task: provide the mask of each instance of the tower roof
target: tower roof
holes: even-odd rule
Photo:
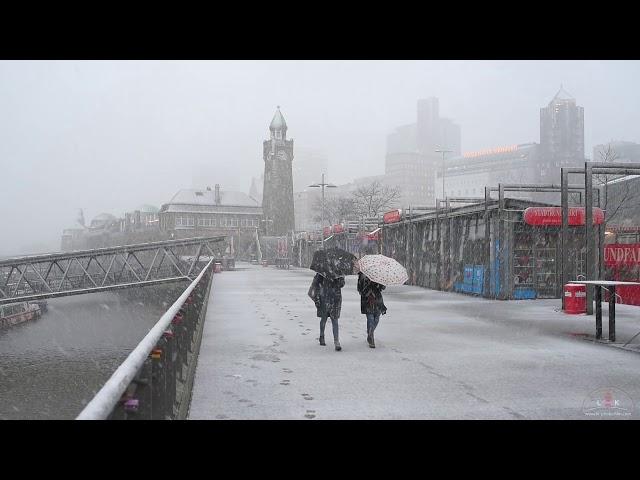
[[[553,101],[559,100],[557,101],[570,100],[575,100],[575,98],[565,90],[561,84],[559,91],[556,94],[553,99]]]
[[[281,112],[280,111],[280,107],[278,106],[273,118],[269,127],[271,131],[272,130],[286,130],[287,126],[284,118]]]

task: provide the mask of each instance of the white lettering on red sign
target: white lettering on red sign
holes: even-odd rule
[[[604,258],[606,266],[631,265],[640,265],[640,244],[611,244],[609,245],[605,245],[604,252]]]

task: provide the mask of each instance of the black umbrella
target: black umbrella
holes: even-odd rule
[[[354,264],[357,259],[355,255],[342,249],[336,247],[325,250],[319,250],[315,252],[310,268],[317,272],[333,278],[341,276],[354,274]]]

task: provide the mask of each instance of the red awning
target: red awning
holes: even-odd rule
[[[535,226],[561,226],[562,222],[562,207],[529,207],[523,211],[523,219],[527,224]],[[585,211],[584,207],[569,207],[568,222],[569,226],[579,226],[585,224]],[[604,211],[596,207],[593,210],[593,224],[602,224],[604,221]]]

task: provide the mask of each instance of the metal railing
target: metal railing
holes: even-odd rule
[[[211,260],[195,279],[165,313],[78,416],[77,420],[129,419],[185,419],[188,413],[196,361],[199,350],[211,283],[213,260]]]
[[[60,297],[64,296],[109,291],[118,289],[184,281],[192,281],[206,263],[207,256],[221,258],[227,236],[215,236],[163,241],[52,254],[46,254],[0,260],[0,304]]]

